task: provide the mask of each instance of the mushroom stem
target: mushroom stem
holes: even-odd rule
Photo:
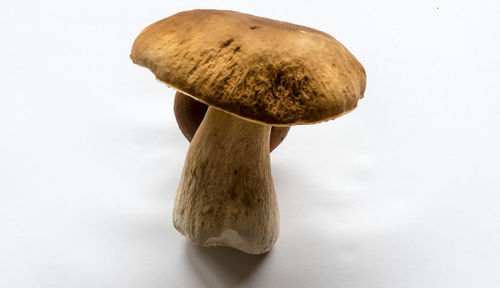
[[[175,228],[195,244],[206,246],[229,246],[251,254],[261,254],[270,250],[277,238],[279,230],[279,214],[276,195],[271,174],[269,141],[271,127],[247,121],[217,109],[210,107],[207,112],[189,147],[175,201],[173,220]]]

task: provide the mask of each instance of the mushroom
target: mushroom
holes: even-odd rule
[[[261,254],[270,250],[276,241],[279,231],[279,213],[270,164],[270,140],[271,126],[287,126],[318,123],[336,118],[354,109],[365,91],[366,77],[363,67],[345,47],[328,34],[306,27],[232,11],[210,10],[192,10],[178,13],[151,25],[142,31],[133,44],[131,58],[134,63],[149,68],[160,81],[209,106],[203,119],[190,144],[175,199],[173,217],[174,227],[193,243],[205,246],[229,246],[251,254]]]
[[[188,141],[190,142],[202,121],[208,108],[207,105],[197,101],[193,98],[179,92],[175,93],[174,108],[174,112],[179,128]],[[272,152],[276,147],[280,145],[289,132],[290,127],[272,127],[270,137],[270,151]]]

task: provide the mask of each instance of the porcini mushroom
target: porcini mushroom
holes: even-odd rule
[[[190,142],[202,121],[209,106],[177,91],[175,95],[174,104],[174,112],[179,128],[188,141]],[[276,147],[280,145],[289,132],[290,128],[286,126],[284,127],[272,127],[270,137],[270,151],[272,152]]]
[[[131,58],[134,63],[149,68],[159,80],[209,106],[208,110],[189,147],[176,196],[173,217],[174,226],[193,243],[206,246],[230,246],[252,254],[262,254],[271,249],[279,234],[279,215],[276,195],[271,174],[269,141],[271,126],[287,126],[316,123],[333,119],[354,109],[365,90],[366,76],[363,67],[345,47],[328,34],[306,27],[231,11],[209,10],[195,10],[178,13],[151,25],[142,31],[133,44]]]

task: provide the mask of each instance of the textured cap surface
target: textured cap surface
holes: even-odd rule
[[[314,123],[332,119],[355,108],[365,89],[366,77],[363,67],[345,47],[328,34],[306,27],[232,11],[216,10],[193,10],[179,13],[155,23],[143,30],[133,44],[131,58],[134,63],[149,68],[159,80],[200,101],[239,116],[270,125],[290,125]]]

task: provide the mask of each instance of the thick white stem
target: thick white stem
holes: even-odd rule
[[[261,254],[270,250],[275,242],[279,232],[279,212],[271,174],[270,161],[269,140],[271,127],[246,121],[214,108],[210,107],[205,116],[190,145],[176,196],[173,217],[174,226],[193,243],[205,246],[229,246],[251,254]]]

